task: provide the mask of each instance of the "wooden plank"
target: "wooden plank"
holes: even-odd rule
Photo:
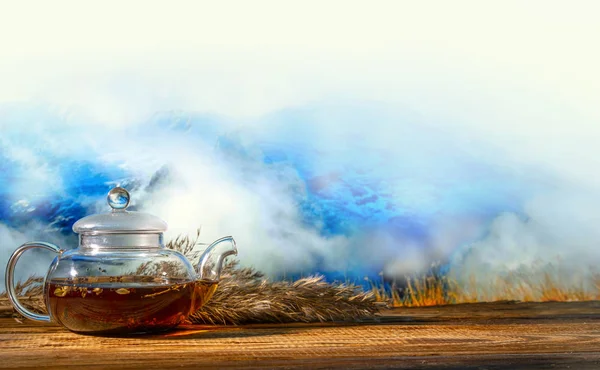
[[[484,365],[490,368],[562,368],[593,369],[600,368],[600,305],[596,302],[567,304],[510,304],[466,305],[416,309],[401,309],[388,312],[377,322],[357,324],[327,323],[323,324],[253,325],[235,327],[187,325],[176,331],[160,335],[119,338],[77,335],[52,324],[40,324],[25,320],[22,324],[12,319],[0,319],[0,368],[97,368],[114,367],[130,369],[179,367],[184,368],[219,368],[237,366],[253,368],[301,367],[312,368],[386,368],[390,367],[419,368],[466,368]]]

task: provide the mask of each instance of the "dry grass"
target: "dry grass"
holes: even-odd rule
[[[18,282],[15,288],[18,295],[19,295],[21,304],[28,309],[38,313],[47,313],[42,295],[43,289],[42,283],[44,278],[31,276],[24,282]],[[6,292],[0,292],[0,317],[13,316],[17,315],[10,302]]]
[[[503,301],[541,302],[555,302],[600,300],[600,274],[592,274],[592,282],[589,287],[577,286],[564,286],[557,277],[553,276],[550,272],[543,272],[541,279],[533,276],[511,275],[496,278],[493,282],[486,284],[478,283],[472,275],[468,283],[462,285],[444,275],[436,274],[430,274],[423,276],[409,277],[405,288],[398,288],[394,285],[387,287],[383,284],[371,284],[373,293],[378,301],[385,302],[394,307],[417,307],[464,303]]]
[[[383,284],[375,284],[371,283],[371,289],[379,302],[383,302],[393,307],[418,307],[444,305],[458,303],[456,295],[448,278],[444,276],[437,275],[433,276],[429,276],[413,277],[407,278],[406,287],[400,288],[393,284],[389,287]]]

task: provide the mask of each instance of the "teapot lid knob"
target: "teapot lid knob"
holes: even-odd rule
[[[144,238],[148,238],[147,234],[161,234],[167,229],[167,225],[164,221],[157,217],[147,213],[125,210],[130,204],[130,195],[128,191],[121,187],[116,187],[109,191],[106,199],[111,208],[111,212],[91,215],[78,220],[73,226],[73,231],[81,235],[102,235],[94,243],[108,247],[124,247],[123,242],[123,234],[128,234],[129,241],[139,246],[144,244]],[[111,234],[120,234],[114,237],[109,237]]]
[[[130,196],[129,192],[125,189],[121,187],[115,187],[109,191],[107,198],[107,202],[114,211],[118,211],[125,210],[128,206],[130,202]]]

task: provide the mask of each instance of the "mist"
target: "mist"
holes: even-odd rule
[[[326,6],[309,2],[290,13],[275,3],[263,3],[280,11],[281,17],[266,17],[257,7],[238,4],[239,16],[220,6],[201,2],[169,7],[119,4],[119,13],[97,8],[102,16],[67,17],[79,4],[59,2],[34,14],[20,5],[1,13],[0,88],[0,228],[0,267],[19,243],[36,238],[55,240],[69,248],[77,246],[69,228],[79,217],[106,210],[105,193],[117,183],[131,190],[135,209],[155,214],[169,222],[168,238],[200,231],[202,243],[230,233],[238,239],[240,264],[255,267],[275,277],[324,273],[331,279],[360,279],[383,272],[389,278],[426,270],[434,263],[447,264],[455,279],[466,283],[473,275],[483,284],[511,271],[533,275],[550,270],[566,281],[585,282],[599,264],[596,202],[600,199],[600,166],[600,110],[595,100],[600,92],[599,51],[590,47],[600,33],[594,3],[566,6],[546,2],[522,4],[508,1],[493,9],[471,1],[431,7],[389,1],[367,8],[345,4],[345,15],[338,14],[335,1]],[[145,7],[137,28],[131,29],[129,20]],[[36,261],[37,274],[46,271]]]

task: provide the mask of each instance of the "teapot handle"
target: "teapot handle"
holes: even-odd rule
[[[27,249],[38,248],[46,249],[60,254],[62,252],[60,248],[53,244],[44,242],[29,242],[20,246],[11,256],[8,262],[5,275],[5,283],[9,299],[16,310],[18,312],[25,317],[32,320],[50,322],[51,320],[50,316],[37,314],[30,311],[20,304],[14,284],[14,269],[19,258]]]

